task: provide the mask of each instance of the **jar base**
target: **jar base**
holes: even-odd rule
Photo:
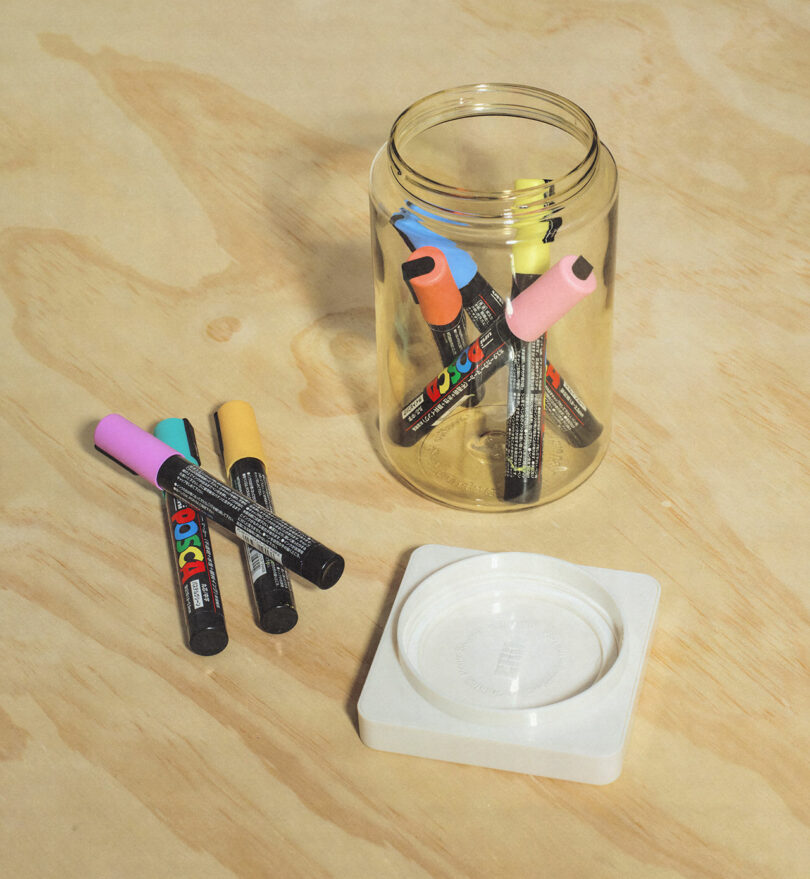
[[[414,446],[407,448],[384,441],[385,452],[396,474],[410,487],[424,495],[452,507],[483,512],[505,512],[527,509],[550,502],[566,494],[585,480],[597,467],[607,451],[609,432],[606,428],[597,441],[585,448],[577,448],[568,444],[550,427],[545,431],[540,495],[528,503],[510,502],[504,498],[505,467],[506,413],[504,405],[483,405],[472,408],[459,408],[452,412]]]

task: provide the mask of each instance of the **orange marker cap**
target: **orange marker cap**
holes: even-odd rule
[[[403,267],[403,275],[415,294],[425,321],[432,326],[445,326],[455,321],[462,309],[462,297],[451,273],[447,260],[441,250],[432,246],[424,246],[415,250]],[[427,259],[433,260],[433,268],[425,273],[411,276],[409,264],[422,259],[427,265]]]

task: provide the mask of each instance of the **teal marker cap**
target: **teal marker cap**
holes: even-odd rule
[[[173,418],[168,418],[159,422],[152,431],[156,437],[182,455],[190,462],[199,465],[199,455],[193,428],[187,419]]]

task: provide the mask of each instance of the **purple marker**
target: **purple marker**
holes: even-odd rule
[[[118,414],[109,414],[98,423],[94,436],[95,447],[120,465],[195,508],[233,533],[247,544],[323,589],[333,586],[343,573],[344,561],[342,557],[261,506],[235,491],[180,455],[176,450]]]

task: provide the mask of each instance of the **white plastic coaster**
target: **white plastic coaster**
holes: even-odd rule
[[[646,575],[573,565],[550,557],[524,553],[489,553],[430,544],[413,551],[357,705],[361,739],[376,749],[598,784],[612,782],[620,773],[630,723],[652,633],[660,591],[658,582]]]

